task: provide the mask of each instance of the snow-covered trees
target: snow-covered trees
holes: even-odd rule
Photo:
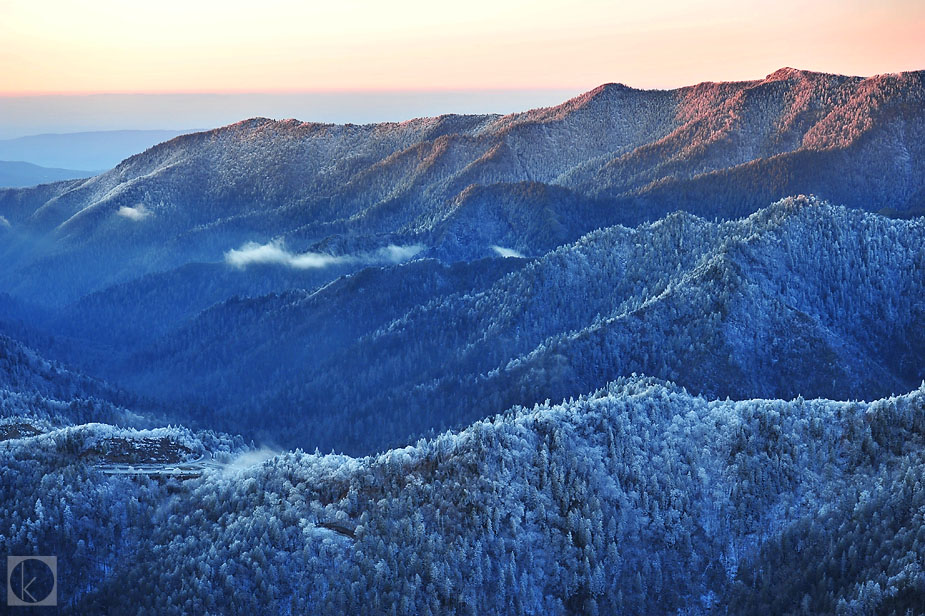
[[[42,435],[0,444],[4,473],[4,549],[18,550],[31,542],[62,554],[62,563],[80,588],[67,595],[66,608],[81,613],[103,609],[118,613],[289,613],[594,613],[709,613],[710,605],[725,604],[732,612],[905,613],[925,599],[921,518],[925,501],[922,452],[925,441],[925,389],[870,403],[799,400],[708,401],[652,379],[632,378],[567,404],[516,409],[410,447],[363,459],[292,452],[238,472],[207,471],[200,479],[178,483],[103,477]],[[78,452],[106,434],[96,429],[78,431]]]
[[[682,212],[634,229],[617,226],[602,229],[525,264],[506,259],[445,266],[426,260],[393,268],[368,270],[346,277],[314,293],[295,292],[221,303],[161,340],[128,369],[129,377],[161,395],[181,395],[223,410],[225,428],[251,433],[256,427],[273,440],[361,454],[406,442],[431,430],[459,427],[505,407],[583,395],[615,378],[637,372],[672,380],[706,396],[873,398],[911,389],[925,377],[925,308],[919,299],[925,292],[925,228],[920,220],[898,221],[829,205],[812,198],[786,199],[744,219],[714,224]]]
[[[59,555],[63,610],[73,613],[412,613],[416,614],[567,613],[917,613],[923,603],[923,390],[914,390],[925,376],[925,224],[917,217],[924,195],[923,73],[860,79],[785,69],[756,82],[707,84],[675,91],[642,92],[611,84],[550,109],[505,116],[447,116],[398,124],[334,126],[258,119],[164,143],[89,181],[0,194],[0,552]],[[310,271],[269,264],[240,270],[221,261],[229,248],[285,240],[292,251],[371,255],[395,244],[426,247],[408,264],[366,268],[350,257]],[[187,428],[148,428],[173,422],[303,448],[250,466],[204,464],[185,474],[162,466],[211,451],[227,462],[243,441]],[[111,468],[142,456],[165,473]],[[781,197],[812,191],[855,211],[811,197]],[[129,222],[119,211],[145,212]]]

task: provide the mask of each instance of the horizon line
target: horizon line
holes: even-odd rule
[[[386,94],[425,93],[492,93],[515,92],[533,92],[588,91],[611,82],[604,82],[589,88],[585,86],[492,87],[479,87],[467,88],[463,87],[403,88],[379,88],[375,87],[300,89],[208,90],[169,90],[163,91],[141,90],[62,91],[46,91],[0,92],[0,98],[32,98],[73,96],[78,97],[109,96],[182,96],[186,95],[205,96],[264,95],[324,95],[380,93]]]
[[[737,83],[763,80],[782,70],[795,70],[801,72],[867,79],[880,76],[916,72],[921,72],[925,69],[905,69],[867,74],[863,75],[787,66],[781,66],[761,76],[742,79],[711,79],[696,81],[685,81],[682,85],[634,86],[624,81],[612,80],[599,82],[594,85],[558,85],[515,87],[482,86],[478,87],[379,87],[307,88],[198,90],[192,89],[182,89],[158,91],[152,90],[97,90],[0,92],[0,99],[23,98],[118,96],[198,96],[297,95],[389,94],[422,94],[443,93],[448,94],[522,92],[551,92],[574,91],[580,93],[589,92],[601,86],[616,84],[639,90],[670,90],[710,83]]]

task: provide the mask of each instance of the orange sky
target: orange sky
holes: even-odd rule
[[[637,87],[672,87],[703,81],[759,78],[782,66],[861,75],[925,68],[925,3],[920,0],[839,0],[755,2],[724,0],[571,0],[468,0],[460,4],[417,0],[340,0],[321,3],[310,0],[163,0],[144,2],[117,0],[0,0],[0,95],[111,92],[230,92],[265,91],[544,88],[589,89],[604,82],[619,81]]]

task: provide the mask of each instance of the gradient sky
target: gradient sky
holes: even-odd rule
[[[703,81],[759,78],[782,66],[861,75],[925,68],[925,3],[921,0],[778,0],[774,2],[744,2],[740,0],[571,0],[467,0],[462,3],[414,0],[339,0],[321,3],[313,0],[156,0],[0,0],[0,95],[118,92],[211,92],[556,88],[583,90],[614,80],[638,87],[673,87]]]

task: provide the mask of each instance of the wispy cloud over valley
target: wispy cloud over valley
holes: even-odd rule
[[[318,252],[309,252],[295,253],[287,249],[283,240],[274,240],[267,243],[248,242],[239,248],[230,250],[225,253],[225,263],[241,270],[251,265],[280,265],[298,269],[316,269],[341,264],[392,264],[404,262],[412,258],[424,248],[420,245],[389,245],[373,251],[348,255],[334,255]]]

